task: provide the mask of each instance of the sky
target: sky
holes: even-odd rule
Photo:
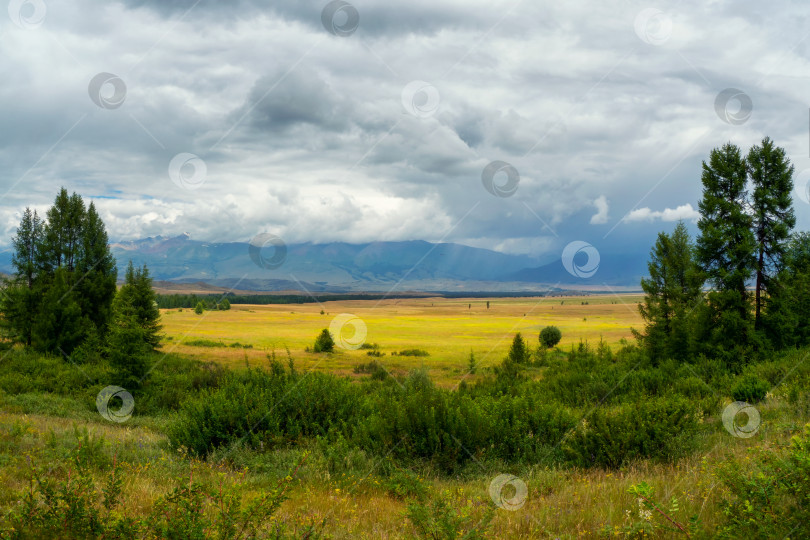
[[[595,2],[399,0],[309,1],[128,0],[124,2],[12,0],[0,18],[0,243],[7,246],[26,205],[44,212],[62,185],[96,204],[114,241],[186,233],[202,241],[247,241],[261,232],[275,234],[287,243],[422,240],[458,243],[541,258],[557,257],[569,242],[582,241],[603,250],[648,250],[656,234],[684,218],[694,232],[702,166],[711,149],[730,141],[746,150],[767,135],[786,150],[796,169],[798,229],[810,228],[807,182],[810,177],[810,16],[810,6],[801,1]]]

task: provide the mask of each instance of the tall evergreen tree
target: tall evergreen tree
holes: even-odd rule
[[[14,273],[10,279],[6,280],[0,308],[4,314],[4,325],[12,337],[30,346],[32,342],[32,332],[39,302],[39,296],[34,288],[37,275],[37,248],[43,233],[43,225],[37,213],[26,207],[16,234],[12,239],[12,246],[14,250],[12,257],[12,265],[14,269]]]
[[[762,308],[766,301],[765,295],[771,295],[777,291],[771,288],[771,282],[783,265],[783,261],[791,231],[795,225],[796,219],[792,205],[793,173],[794,169],[782,148],[776,147],[771,139],[766,136],[760,146],[753,146],[750,150],[747,159],[748,173],[752,183],[751,206],[753,222],[753,232],[756,243],[755,329],[762,329]],[[769,311],[776,319],[778,316],[775,303]]]
[[[81,196],[75,193],[71,195],[63,187],[46,213],[47,220],[41,221],[36,213],[26,209],[13,242],[14,254],[12,259],[15,271],[11,280],[7,282],[2,301],[3,325],[12,339],[54,353],[59,349],[68,352],[80,342],[94,336],[103,336],[112,315],[112,302],[115,292],[117,271],[114,259],[109,249],[106,230],[93,204],[86,210]]]
[[[648,264],[649,278],[642,279],[641,286],[645,293],[644,301],[638,306],[645,323],[644,333],[634,332],[655,360],[671,357],[683,360],[687,358],[692,350],[693,311],[702,299],[703,276],[695,260],[695,250],[684,222],[679,222],[672,234],[659,233],[656,243],[651,251],[650,260]]]
[[[112,305],[116,292],[117,271],[116,262],[108,246],[108,237],[105,226],[97,212],[92,201],[86,211],[75,265],[76,279],[76,288],[83,315],[90,319],[101,337],[105,334],[112,317]]]
[[[117,317],[124,312],[139,329],[143,332],[142,339],[151,349],[155,349],[159,346],[160,340],[159,333],[162,327],[160,323],[160,313],[157,304],[156,296],[152,287],[152,279],[146,266],[135,268],[130,260],[125,275],[125,282],[117,293],[114,305]]]
[[[781,269],[769,287],[769,297],[763,322],[764,328],[772,344],[778,349],[793,346],[805,346],[810,344],[810,232],[801,232],[792,235],[786,249]]]
[[[82,317],[80,307],[76,300],[75,292],[68,283],[68,271],[64,268],[58,268],[55,272],[49,287],[45,289],[41,302],[41,308],[33,326],[33,341],[36,347],[43,351],[70,355],[75,348],[82,342],[87,332],[87,319]]]
[[[697,242],[697,259],[714,289],[708,296],[708,327],[707,344],[715,349],[713,353],[730,353],[748,345],[752,337],[749,294],[746,288],[746,283],[753,273],[755,265],[755,240],[751,228],[753,219],[746,211],[746,187],[747,174],[746,165],[737,146],[729,143],[720,148],[711,150],[709,163],[703,162],[703,197],[699,204],[701,215],[698,225],[700,232]]]

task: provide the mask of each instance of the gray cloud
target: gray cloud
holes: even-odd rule
[[[666,209],[698,206],[700,163],[712,147],[731,141],[746,148],[768,134],[788,150],[798,172],[810,168],[806,122],[810,44],[803,40],[808,16],[800,6],[781,1],[766,10],[757,2],[682,2],[666,12],[672,31],[658,46],[640,39],[633,24],[647,4],[619,2],[593,4],[509,2],[474,5],[464,1],[353,2],[361,17],[357,31],[346,38],[328,34],[320,21],[325,1],[293,3],[131,0],[104,4],[79,0],[50,4],[42,26],[27,30],[0,19],[0,196],[0,216],[6,245],[25,204],[45,209],[61,184],[97,201],[114,239],[187,232],[200,240],[244,240],[266,230],[289,241],[443,240],[551,258],[571,240],[583,239],[603,249],[647,251],[656,231],[647,220]],[[126,100],[116,109],[101,109],[88,96],[88,82],[101,71],[116,74],[127,84]],[[515,195],[499,199],[482,187],[481,172],[495,159],[511,163],[521,174]],[[168,164],[177,153],[193,153],[205,162],[208,176],[196,190],[185,190],[169,179]],[[750,95],[754,109],[743,125],[726,124],[714,110],[715,96],[731,86]],[[435,112],[420,118],[403,105],[402,90],[415,79],[434,85],[440,99]],[[810,205],[798,200],[799,227],[810,226]]]

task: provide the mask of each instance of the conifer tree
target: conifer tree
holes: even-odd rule
[[[697,240],[697,260],[714,289],[708,296],[708,306],[704,317],[706,334],[700,339],[709,349],[710,354],[725,355],[730,359],[740,357],[735,352],[751,343],[752,329],[750,311],[750,296],[745,284],[753,273],[755,265],[755,240],[751,229],[753,220],[746,210],[746,187],[747,173],[745,162],[737,146],[729,143],[720,148],[711,150],[709,163],[704,162],[702,175],[703,197],[699,204],[701,217],[698,223],[700,234]]]
[[[783,261],[791,231],[795,225],[796,220],[792,204],[793,174],[794,169],[782,148],[776,147],[771,139],[766,137],[760,146],[752,146],[747,158],[748,171],[752,183],[751,206],[753,221],[753,233],[756,241],[755,292],[755,327],[758,331],[763,328],[763,307],[767,302],[767,296],[771,296],[779,290],[771,287],[771,283],[783,265]],[[765,315],[771,315],[775,322],[780,317],[776,309],[780,303],[774,302]],[[779,324],[768,333],[777,339],[773,332],[779,332]]]
[[[512,362],[516,364],[524,364],[528,362],[530,358],[530,352],[528,346],[520,333],[518,332],[513,339],[513,341],[507,356],[507,362]]]
[[[644,333],[634,332],[655,360],[667,358],[687,359],[691,351],[693,311],[702,298],[703,277],[695,261],[694,248],[684,222],[679,222],[672,234],[660,233],[652,250],[648,264],[649,278],[642,279],[641,286],[645,293],[644,301],[638,306],[645,323]]]
[[[115,261],[109,249],[106,230],[93,204],[87,210],[81,197],[62,188],[46,213],[47,220],[42,221],[36,213],[26,209],[13,242],[14,252],[13,258],[14,276],[7,284],[2,304],[4,326],[13,340],[54,353],[61,349],[65,352],[84,340],[96,336],[103,337],[112,315],[111,304],[115,293],[116,271]],[[79,310],[78,318],[73,311],[77,306]]]
[[[123,315],[127,324],[135,324],[142,332],[141,339],[152,350],[158,348],[160,341],[160,314],[148,269],[146,265],[135,269],[131,260],[125,274],[125,281],[116,296],[114,304],[116,312],[116,317]],[[122,324],[122,320],[118,320],[118,325]]]
[[[105,226],[92,201],[86,211],[76,262],[76,289],[83,315],[90,319],[102,338],[105,334],[112,317],[112,305],[116,292],[117,269],[115,260],[108,246],[108,238]]]
[[[30,346],[32,342],[32,331],[36,315],[39,309],[39,296],[35,288],[35,282],[38,276],[37,267],[37,248],[43,233],[43,225],[37,213],[26,207],[16,234],[12,239],[12,245],[14,252],[12,256],[12,265],[15,273],[4,283],[4,293],[0,301],[0,308],[4,314],[3,325],[12,338]]]
[[[37,348],[45,352],[61,353],[68,355],[80,344],[86,335],[88,320],[82,317],[81,309],[76,300],[75,292],[68,283],[69,272],[64,268],[58,268],[54,273],[54,277],[41,298],[41,306],[32,329],[32,341]]]

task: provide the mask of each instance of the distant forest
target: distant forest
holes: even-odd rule
[[[429,292],[418,294],[399,294],[381,293],[377,294],[357,293],[314,295],[284,295],[272,294],[238,295],[231,292],[222,294],[218,293],[208,294],[160,294],[156,295],[159,308],[165,309],[184,308],[193,308],[200,302],[212,310],[223,299],[227,298],[230,304],[251,304],[255,305],[321,303],[328,301],[400,299],[426,298],[430,297],[453,298],[509,298],[582,295],[584,293],[573,291],[555,291],[554,293],[543,292]]]

